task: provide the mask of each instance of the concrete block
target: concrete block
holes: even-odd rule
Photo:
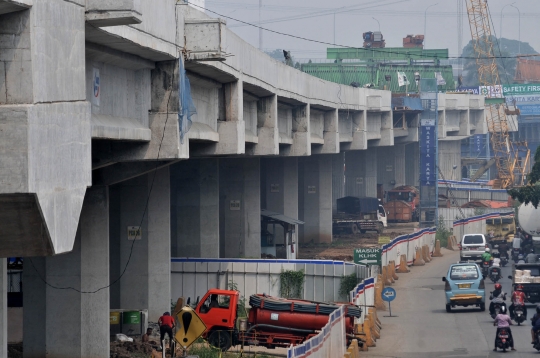
[[[216,19],[186,19],[184,22],[185,46],[190,60],[217,61],[225,60],[224,54],[222,53],[222,49],[227,48],[225,25],[225,21],[218,18]]]
[[[254,155],[279,155],[279,139],[278,118],[277,95],[267,97],[261,98],[257,103],[257,124],[258,144],[254,146]]]

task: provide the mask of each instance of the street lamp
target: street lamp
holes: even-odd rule
[[[518,11],[519,17],[519,22],[518,29],[519,27],[518,34],[518,42],[519,40],[518,49],[518,54],[521,54],[520,48],[521,42],[520,38],[521,36],[521,14],[519,8],[518,8],[512,4],[513,5],[509,5],[514,8]]]
[[[424,48],[426,48],[426,40],[425,40],[427,36],[426,35],[426,25],[427,13],[428,9],[434,6],[438,5],[438,2],[427,7],[425,11],[424,22]]]
[[[514,2],[515,3],[505,5],[501,10],[500,21],[500,32],[499,36],[502,40],[502,26],[503,12],[505,7],[510,6],[516,3]]]
[[[373,18],[376,22],[377,21],[379,29],[379,33],[381,31],[380,28],[380,24],[379,20],[375,19],[377,18],[372,17],[372,20]]]

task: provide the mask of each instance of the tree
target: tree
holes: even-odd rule
[[[534,158],[535,163],[531,171],[528,176],[528,185],[524,186],[524,187],[508,190],[509,195],[514,199],[520,200],[519,202],[527,204],[531,203],[537,209],[540,202],[540,145],[536,151]]]
[[[499,39],[498,42],[492,35],[492,41],[494,44],[494,50],[496,57],[502,57],[497,59],[497,65],[499,70],[501,83],[504,84],[508,84],[513,83],[517,64],[517,59],[514,57],[520,54],[537,54],[537,52],[527,43],[504,38]],[[478,86],[478,73],[475,58],[476,54],[475,54],[472,41],[471,41],[463,48],[462,57],[465,58],[464,63],[464,69],[463,86]]]

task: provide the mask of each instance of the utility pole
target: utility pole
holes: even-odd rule
[[[262,5],[262,0],[259,0],[259,50],[263,51],[263,31],[261,27],[262,25],[261,21]]]

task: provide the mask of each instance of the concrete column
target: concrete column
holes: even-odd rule
[[[58,256],[25,260],[24,273],[24,309],[23,348],[25,357],[108,357],[110,353],[109,338],[109,248],[109,225],[108,192],[107,187],[94,187],[87,190],[74,246],[70,253]]]
[[[181,162],[171,166],[171,214],[172,230],[171,234],[172,246],[172,257],[196,257],[219,258],[219,184],[218,159],[204,159],[202,160],[192,160]]]
[[[350,146],[349,150],[364,150],[368,148],[367,135],[367,111],[362,111],[360,112],[353,112],[352,116],[353,120],[353,140]]]
[[[155,322],[163,312],[170,309],[170,189],[170,177],[169,168],[167,167],[125,182],[119,185],[120,215],[119,214],[120,231],[112,233],[110,237],[116,237],[114,245],[118,245],[119,257],[111,257],[111,262],[115,262],[114,274],[111,274],[111,281],[117,280],[129,260],[129,264],[119,283],[119,291],[114,291],[119,297],[112,297],[111,302],[119,303],[120,307],[111,307],[123,309],[148,309],[149,321]],[[141,226],[141,235],[135,240],[130,240],[128,233],[128,227],[138,227]]]
[[[406,145],[401,144],[397,144],[392,148],[394,148],[395,168],[394,167],[395,173],[395,177],[394,179],[396,183],[395,186],[401,186],[405,185],[406,181]]]
[[[298,158],[263,158],[261,161],[261,208],[280,213],[292,218],[298,219]],[[280,225],[275,225],[274,240],[274,244],[285,244],[283,239],[284,235],[284,228]],[[296,238],[298,234],[298,227],[297,225],[292,241],[297,241]],[[270,251],[265,252],[275,255],[275,253]],[[286,250],[290,250],[289,246]]]
[[[293,143],[289,151],[283,155],[294,156],[307,156],[311,155],[310,123],[310,105],[302,105],[295,107],[292,111],[292,135]]]
[[[0,261],[0,285],[1,283],[0,292],[0,357],[7,357],[7,318],[8,314],[7,303],[7,259],[3,258]]]
[[[219,219],[220,229],[220,257],[227,258],[236,258],[240,257],[251,258],[260,258],[261,253],[260,238],[261,228],[260,205],[260,158],[255,158],[241,159],[219,159],[220,201],[220,215]]]
[[[405,156],[406,162],[405,167],[405,184],[412,186],[419,186],[419,166],[420,168],[419,159],[420,154],[419,151],[419,143],[412,143],[405,146]]]
[[[390,146],[394,145],[394,140],[393,119],[393,115],[391,111],[387,112],[381,112],[381,139],[379,143],[380,146]]]
[[[225,121],[218,121],[218,131],[220,136],[220,140],[216,147],[215,154],[245,154],[245,123],[243,119],[243,83],[239,79],[238,81],[230,83],[224,85],[225,103]]]
[[[370,197],[377,197],[377,170],[378,166],[377,159],[377,148],[370,148],[365,151],[354,151],[346,152],[345,157],[345,165],[346,169],[345,176],[345,196]]]
[[[254,155],[279,155],[279,140],[277,94],[259,99],[257,103],[257,112],[258,144],[254,145]]]
[[[333,214],[337,214],[337,199],[341,198],[345,196],[345,153],[343,152],[332,157],[332,210]]]
[[[324,144],[321,149],[321,153],[335,154],[340,152],[340,145],[338,125],[338,119],[339,121],[338,113],[338,109],[334,109],[324,113],[324,133],[323,131]]]
[[[299,158],[299,213],[300,219],[306,223],[299,230],[300,242],[330,243],[332,240],[332,155],[318,155],[313,157]]]

